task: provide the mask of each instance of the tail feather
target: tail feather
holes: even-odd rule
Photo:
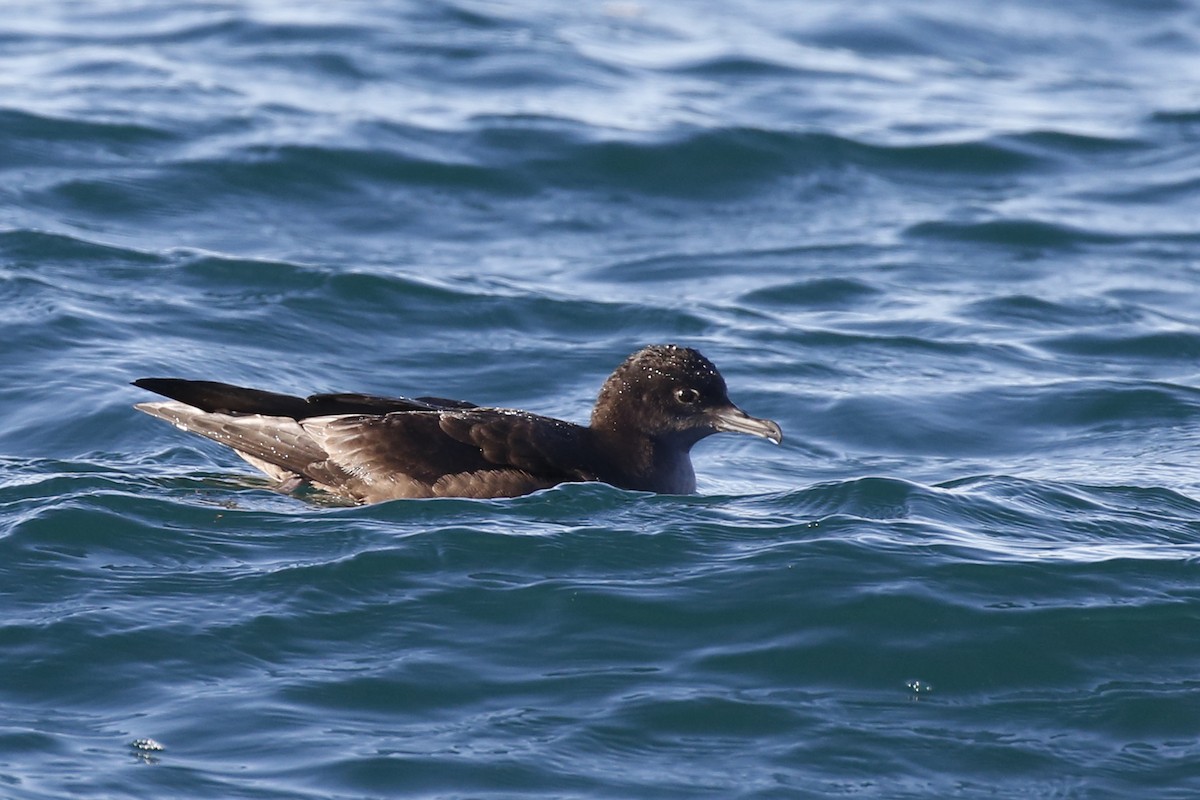
[[[218,382],[165,378],[143,378],[132,382],[136,386],[154,392],[205,412],[228,414],[265,414],[295,418],[298,414],[304,416],[307,403],[304,398],[235,386]]]
[[[132,384],[209,413],[259,415],[293,418],[299,420],[313,417],[346,414],[383,414],[401,411],[422,411],[475,408],[473,403],[433,397],[409,398],[392,398],[353,393],[319,394],[306,397],[294,396],[210,381],[199,381],[171,378],[141,378]]]

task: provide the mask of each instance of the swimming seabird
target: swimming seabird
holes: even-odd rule
[[[231,447],[239,455],[290,490],[307,483],[351,501],[368,503],[400,498],[455,496],[481,498],[517,496],[570,481],[601,481],[624,489],[679,494],[695,492],[696,484],[689,453],[695,442],[720,431],[746,433],[781,443],[782,431],[774,421],[751,417],[729,401],[725,381],[712,363],[696,350],[672,345],[650,345],[628,357],[602,386],[588,427],[519,410],[481,407],[468,402],[433,397],[391,398],[357,394],[318,394],[303,398],[221,383],[168,378],[142,378],[133,384],[172,399],[138,404],[134,408]]]

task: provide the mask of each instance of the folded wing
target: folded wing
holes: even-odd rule
[[[588,449],[587,430],[578,426],[531,414],[491,409],[466,409],[453,411],[393,413],[381,416],[352,415],[304,419],[300,425],[325,450],[330,461],[362,483],[363,500],[419,496],[464,496],[487,497],[515,496],[569,481],[596,480],[594,470],[583,467]]]

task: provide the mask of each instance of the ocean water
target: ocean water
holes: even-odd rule
[[[1194,798],[1200,794],[1200,9],[1194,0],[1015,2],[506,2],[11,1],[0,24],[0,798]],[[575,484],[508,501],[432,500],[349,507],[279,494],[230,452],[133,411],[137,376],[201,377],[294,392],[349,391],[457,397],[585,421],[600,381],[630,352],[651,341],[694,345],[720,366],[739,405],[783,425],[784,445],[720,435],[696,447],[697,496],[655,496]]]

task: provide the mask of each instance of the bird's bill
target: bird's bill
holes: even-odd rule
[[[782,432],[780,426],[772,420],[752,417],[734,405],[712,413],[713,425],[717,431],[727,432],[744,433],[768,439],[778,445],[782,440]]]

